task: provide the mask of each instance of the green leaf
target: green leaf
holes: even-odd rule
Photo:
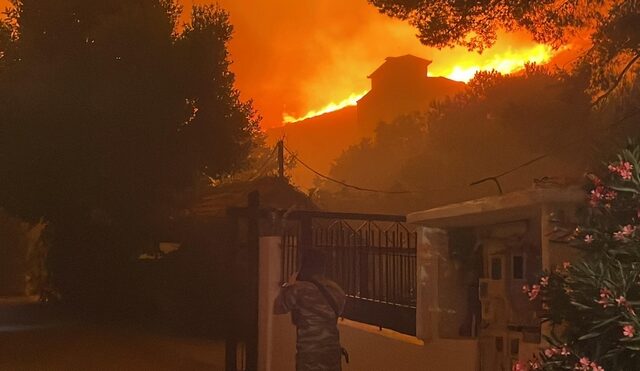
[[[579,341],[581,341],[597,337],[601,335],[601,333],[597,332],[591,332],[578,338]]]

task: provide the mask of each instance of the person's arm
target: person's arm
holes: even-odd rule
[[[284,284],[274,302],[274,306],[273,310],[274,314],[285,314],[289,312],[294,308],[296,304],[295,295],[295,287],[292,287],[296,281],[297,277],[297,273],[294,273],[285,284]]]

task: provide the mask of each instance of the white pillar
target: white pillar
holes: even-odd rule
[[[421,227],[418,230],[417,263],[417,294],[416,317],[416,337],[425,341],[431,341],[438,338],[439,310],[440,312],[438,283],[439,271],[439,262],[441,255],[448,250],[448,236],[445,230],[435,228]]]
[[[258,318],[259,327],[258,348],[258,371],[271,371],[272,358],[273,354],[273,327],[274,329],[273,307],[274,301],[278,294],[280,286],[282,267],[282,240],[280,236],[269,236],[260,238],[259,257],[259,292],[258,305],[259,309]]]

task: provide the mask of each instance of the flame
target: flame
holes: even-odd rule
[[[473,78],[478,71],[495,70],[503,74],[507,74],[519,71],[523,69],[526,63],[531,63],[544,64],[550,61],[552,57],[565,48],[555,51],[549,46],[541,44],[536,44],[530,47],[520,48],[515,49],[511,47],[501,52],[493,52],[491,57],[487,59],[477,55],[467,55],[464,61],[455,63],[439,70],[435,68],[428,73],[429,76],[444,76],[452,80],[467,82]],[[311,110],[302,116],[297,116],[287,113],[283,113],[283,121],[285,124],[298,122],[306,119],[342,109],[348,106],[353,106],[368,92],[367,90],[360,93],[352,93],[349,97],[342,100],[337,103],[335,101],[328,104],[322,108],[315,110]],[[478,59],[484,60],[480,63]]]
[[[351,106],[355,106],[360,99],[369,91],[367,90],[360,93],[352,93],[349,97],[338,102],[332,102],[321,108],[317,110],[312,110],[308,112],[303,116],[297,117],[287,113],[283,113],[283,123],[292,123],[300,121],[327,113],[339,110],[346,107]]]
[[[532,63],[543,64],[548,62],[555,54],[551,47],[541,44],[522,50],[508,50],[503,53],[495,54],[492,59],[480,65],[473,65],[469,66],[470,63],[466,63],[454,65],[450,72],[445,72],[441,74],[452,80],[467,82],[473,78],[478,71],[495,70],[503,74],[509,74],[523,69],[526,63]]]

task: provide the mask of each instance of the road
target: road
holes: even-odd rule
[[[0,299],[0,371],[56,371],[77,370],[81,371],[104,370],[215,370],[224,370],[224,345],[221,341],[176,337],[156,334],[140,329],[128,328],[121,325],[99,325],[70,320],[51,315],[40,306],[30,300]]]

